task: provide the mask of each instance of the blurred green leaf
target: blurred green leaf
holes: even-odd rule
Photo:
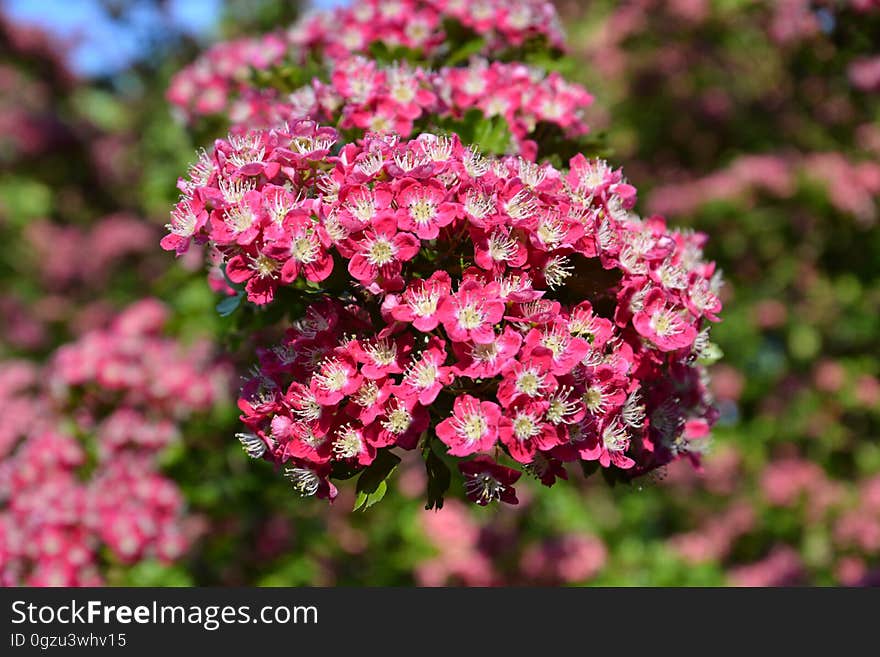
[[[217,311],[220,316],[225,317],[230,315],[238,309],[244,297],[244,293],[240,291],[233,296],[229,296],[220,301],[216,306]]]

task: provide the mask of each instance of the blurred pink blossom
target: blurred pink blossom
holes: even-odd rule
[[[773,548],[767,556],[761,560],[751,564],[738,566],[729,570],[729,576],[734,586],[749,587],[788,586],[800,583],[803,577],[804,569],[801,559],[795,550],[787,546],[780,545]]]

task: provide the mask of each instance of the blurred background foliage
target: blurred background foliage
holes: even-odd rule
[[[151,559],[132,567],[106,559],[109,583],[135,585],[279,585],[536,584],[687,585],[877,584],[880,580],[880,242],[877,204],[880,199],[880,76],[867,65],[880,54],[880,9],[869,1],[763,3],[744,0],[559,1],[572,50],[559,67],[597,96],[589,121],[640,192],[640,210],[710,234],[707,251],[726,275],[724,320],[712,333],[726,355],[713,371],[713,389],[723,415],[701,472],[682,464],[628,487],[583,481],[548,491],[527,487],[518,508],[471,509],[450,500],[440,513],[424,511],[419,500],[425,477],[417,462],[402,463],[398,488],[366,513],[351,513],[352,493],[344,489],[333,507],[297,498],[267,464],[248,461],[234,438],[237,412],[231,400],[192,422],[163,458],[166,473],[181,486],[190,510],[200,521],[199,537],[186,558],[171,566]],[[0,20],[0,241],[0,359],[44,360],[58,346],[105,322],[131,301],[154,295],[173,308],[171,332],[186,344],[205,337],[228,347],[229,320],[219,317],[198,255],[175,262],[157,247],[179,174],[215,134],[189,135],[163,100],[169,77],[205,46],[164,16],[167,2],[151,1],[158,19],[143,37],[142,54],[117,72],[86,77],[72,73],[56,40],[5,15]],[[257,33],[290,23],[302,8],[295,2],[229,0],[217,6],[215,39]],[[133,2],[100,2],[109,20],[143,30]],[[111,229],[123,236],[107,246]]]

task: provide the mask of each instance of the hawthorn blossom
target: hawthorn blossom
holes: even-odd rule
[[[429,332],[435,329],[440,321],[437,313],[441,302],[451,293],[451,280],[449,274],[441,270],[433,273],[426,279],[418,279],[413,281],[400,296],[388,295],[383,306],[383,310],[389,312],[393,319],[404,322],[411,322],[413,327],[422,332]]]
[[[419,251],[419,240],[410,233],[398,232],[395,222],[388,216],[374,223],[364,232],[362,238],[354,240],[354,254],[349,262],[348,269],[352,276],[367,288],[376,285],[383,289],[401,288],[402,284],[400,277],[402,263],[415,257]]]
[[[456,342],[471,341],[477,344],[488,344],[494,341],[495,337],[493,326],[500,321],[504,313],[504,305],[498,294],[498,285],[494,283],[483,285],[477,280],[469,280],[462,283],[457,292],[444,298],[438,310],[438,316],[450,338]]]
[[[512,458],[521,463],[530,463],[535,457],[538,450],[548,450],[555,446],[557,439],[556,432],[550,423],[546,421],[546,412],[549,405],[545,402],[521,402],[507,409],[509,413],[501,418],[499,426],[499,439],[507,448]]]
[[[395,396],[385,402],[382,414],[368,427],[377,446],[390,446],[397,445],[404,449],[413,449],[422,433],[429,426],[429,418],[425,407],[412,398]]]
[[[298,216],[284,228],[280,237],[269,243],[264,249],[265,254],[283,263],[280,269],[280,280],[288,284],[294,282],[302,272],[307,281],[322,282],[333,272],[333,258],[324,246],[329,240],[322,225],[313,223],[308,217]]]
[[[322,361],[316,372],[311,377],[310,387],[316,401],[321,405],[328,406],[336,404],[346,396],[351,394],[359,389],[362,379],[352,356],[347,353],[341,353],[328,357]]]
[[[671,351],[691,346],[696,338],[697,330],[681,313],[669,305],[665,293],[658,288],[654,288],[648,294],[642,303],[642,309],[633,316],[633,324],[637,331],[659,349],[663,351]]]
[[[426,240],[435,239],[438,235],[440,229],[450,224],[454,219],[459,207],[455,204],[446,202],[446,189],[441,183],[432,181],[426,184],[415,181],[403,185],[397,193],[396,198],[399,207],[398,214],[398,225],[400,230],[414,233],[419,239]]]
[[[483,456],[478,456],[472,460],[459,462],[459,469],[465,478],[464,486],[467,497],[472,501],[481,506],[485,506],[494,501],[500,501],[514,505],[519,503],[513,486],[520,477],[522,473],[498,464],[489,457]]]
[[[568,172],[513,156],[486,158],[454,136],[423,135],[411,141],[392,134],[368,134],[358,141],[333,146],[340,136],[309,120],[220,142],[187,182],[177,213],[193,210],[203,198],[209,221],[196,224],[188,240],[212,247],[231,285],[244,286],[248,303],[268,305],[282,286],[303,300],[307,309],[276,345],[258,350],[258,361],[238,400],[246,430],[240,439],[248,455],[288,467],[297,492],[332,497],[330,478],[344,461],[344,470],[367,471],[386,450],[445,447],[449,459],[489,452],[512,459],[548,487],[567,475],[566,462],[595,463],[635,477],[682,457],[697,463],[716,415],[699,358],[708,348],[710,323],[719,318],[718,279],[714,266],[701,260],[702,235],[675,232],[658,216],[642,221],[633,214],[634,188],[606,163],[575,156]],[[471,476],[468,485],[474,500],[510,499],[506,480]],[[226,221],[229,207],[252,207],[254,218],[235,232]],[[367,93],[371,88],[348,76],[344,82],[351,93]],[[595,273],[582,280],[574,275],[582,266]],[[179,252],[182,243],[175,238],[167,246]]]
[[[0,410],[5,418],[0,433],[0,490],[3,498],[0,508],[0,583],[9,586],[97,586],[105,583],[107,558],[130,565],[153,559],[168,564],[181,560],[197,535],[177,485],[160,473],[163,451],[190,429],[186,418],[208,411],[229,384],[229,371],[212,360],[212,354],[205,344],[182,345],[162,334],[169,311],[155,299],[145,299],[121,311],[108,325],[94,328],[52,353],[44,367],[23,367],[9,361],[0,363]],[[239,439],[254,458],[264,456],[269,445],[253,434],[239,434]]]
[[[436,429],[437,436],[449,447],[449,454],[455,456],[467,456],[476,452],[489,451],[494,445],[497,439],[501,410],[497,404],[489,401],[481,401],[477,398],[469,395],[463,395],[456,398],[453,408],[453,415],[437,424]]]
[[[398,393],[405,398],[417,398],[420,404],[429,405],[434,401],[444,386],[450,383],[452,379],[450,368],[442,364],[446,361],[445,344],[440,340],[432,338],[425,349],[412,359],[406,368]]]

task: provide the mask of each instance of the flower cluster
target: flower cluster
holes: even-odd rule
[[[382,449],[430,447],[433,433],[459,465],[468,497],[482,505],[494,500],[516,503],[513,485],[521,473],[496,461],[502,451],[549,486],[566,476],[565,461],[640,474],[685,454],[698,454],[714,417],[697,360],[709,349],[707,325],[720,312],[715,266],[702,260],[703,236],[669,230],[660,216],[642,220],[632,212],[637,191],[606,162],[575,156],[568,171],[514,157],[486,158],[456,138],[424,134],[413,140],[370,134],[357,143],[335,144],[336,132],[302,120],[291,127],[220,139],[179,185],[185,195],[175,209],[163,247],[183,253],[193,241],[208,242],[221,253],[227,278],[254,304],[269,304],[283,285],[314,299],[280,345],[261,353],[257,374],[245,384],[239,404],[249,432],[239,436],[249,454],[282,463],[300,492],[333,498],[332,473],[369,467]]]
[[[287,41],[282,35],[271,33],[261,37],[243,38],[216,44],[209,49],[194,63],[176,75],[169,86],[167,97],[170,102],[181,110],[193,116],[217,114],[227,109],[230,97],[248,88],[248,81],[252,69],[264,69],[282,62],[287,54]]]
[[[47,220],[34,221],[25,228],[25,237],[33,253],[33,264],[47,289],[54,291],[86,286],[94,288],[99,286],[123,260],[128,266],[134,267],[136,258],[150,251],[155,239],[155,228],[138,217],[120,213],[100,218],[87,230],[73,225],[55,224]],[[91,256],[87,259],[76,257],[83,252]]]
[[[412,135],[416,126],[428,121],[447,118],[460,119],[470,110],[479,110],[485,118],[503,117],[512,135],[518,140],[525,140],[542,122],[557,126],[566,134],[577,137],[589,131],[583,119],[583,110],[592,103],[592,97],[582,86],[567,82],[557,73],[547,73],[518,63],[490,62],[477,58],[464,67],[444,67],[435,72],[407,64],[384,66],[360,55],[335,62],[331,68],[327,84],[317,78],[284,98],[274,98],[269,90],[249,89],[235,104],[231,112],[233,120],[249,127],[271,127],[287,121],[310,118],[347,129],[375,132],[392,132],[404,137]]]
[[[479,54],[496,56],[537,36],[557,48],[563,43],[552,4],[539,1],[449,1],[423,0],[406,2],[373,0],[331,12],[316,13],[290,28],[286,35],[276,34],[218,44],[174,77],[168,93],[169,100],[188,117],[226,113],[232,123],[271,128],[282,120],[305,118],[329,121],[341,115],[344,126],[376,131],[393,130],[403,137],[413,132],[413,121],[422,116],[457,116],[474,107],[488,116],[503,116],[520,140],[542,120],[556,124],[573,135],[587,132],[580,113],[593,100],[581,86],[565,82],[560,76],[519,65],[473,59],[468,66],[433,69],[407,65],[382,66],[364,59],[373,43],[380,41],[387,47],[403,47],[420,53],[420,61],[430,64],[434,55],[448,55],[449,41],[443,29],[444,22],[452,19],[484,40]],[[321,74],[287,95],[256,82],[251,71],[269,72],[286,63],[299,68],[312,58],[324,58]]]
[[[0,362],[0,412],[4,417],[0,439],[0,578],[2,585],[95,585],[103,583],[102,544],[117,563],[130,564],[150,557],[172,562],[183,555],[192,538],[181,494],[174,483],[160,474],[156,457],[177,436],[178,424],[192,413],[207,410],[221,393],[227,378],[224,370],[209,364],[205,350],[182,351],[180,345],[158,334],[168,315],[160,304],[147,299],[126,309],[109,328],[92,332],[59,350],[44,370],[23,362]]]
[[[487,50],[496,51],[522,45],[531,39],[541,38],[553,47],[562,48],[565,39],[553,3],[543,0],[367,0],[329,12],[319,12],[307,17],[288,31],[291,42],[305,50],[316,51],[332,58],[340,58],[350,53],[367,51],[372,43],[380,41],[392,47],[398,46],[431,54],[441,50],[447,37],[444,24],[451,20],[485,38]]]

